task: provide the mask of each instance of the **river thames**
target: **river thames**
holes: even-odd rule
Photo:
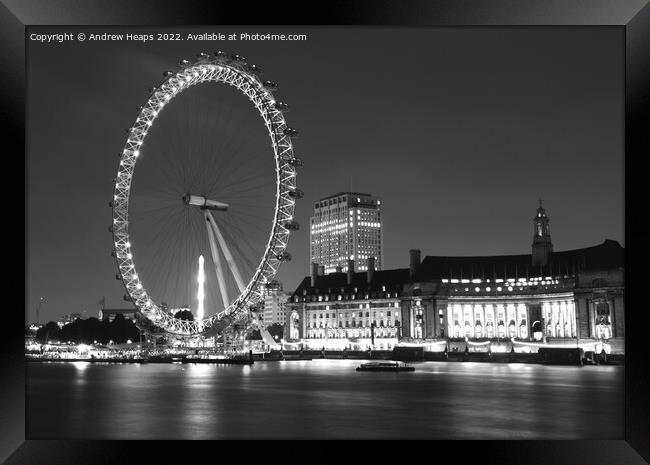
[[[192,364],[95,364],[84,362],[28,363],[26,377],[26,418],[28,439],[248,439],[284,438],[361,439],[372,438],[395,439],[622,439],[624,432],[624,366],[589,366],[581,367],[463,362],[416,362],[414,373],[361,373],[354,370],[363,361],[331,360],[308,361],[257,362],[252,366]]]

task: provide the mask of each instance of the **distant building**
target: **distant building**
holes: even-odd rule
[[[123,315],[125,319],[135,320],[135,315],[136,309],[107,309],[105,308],[98,311],[98,317],[100,320],[107,319],[112,322],[115,318],[115,316],[119,314]]]
[[[284,325],[286,317],[286,303],[292,293],[283,292],[282,284],[277,281],[273,281],[269,287],[265,292],[264,300],[263,319],[264,326],[267,327],[273,324],[279,324]]]
[[[71,313],[69,314],[63,315],[58,321],[57,323],[59,327],[61,327],[65,326],[65,325],[73,322],[77,319],[81,318],[81,314],[79,313]]]
[[[377,198],[369,194],[350,192],[341,192],[324,198],[315,203],[313,216],[310,221],[310,261],[322,267],[321,274],[336,272],[346,272],[348,260],[355,260],[359,271],[367,270],[367,259],[374,256],[376,269],[381,269],[383,265],[381,201]]]
[[[371,266],[364,272],[354,272],[354,262],[348,265],[350,271],[321,275],[314,266],[311,274],[302,281],[287,304],[286,340],[314,348],[391,349],[399,342],[449,346],[453,343],[462,346],[507,343],[523,348],[537,347],[541,344],[578,345],[591,351],[604,341],[613,353],[624,353],[625,319],[624,286],[624,248],[616,241],[606,240],[601,244],[586,248],[553,252],[546,213],[540,204],[534,223],[534,237],[531,254],[492,256],[427,256],[421,262],[419,249],[409,251],[409,268],[378,271]]]

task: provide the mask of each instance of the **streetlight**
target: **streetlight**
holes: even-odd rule
[[[37,308],[37,325],[41,324],[40,323],[40,312],[41,306],[44,300],[44,297],[40,297],[39,304]]]

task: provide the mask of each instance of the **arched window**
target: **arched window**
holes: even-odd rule
[[[596,320],[597,324],[609,324],[609,315],[610,315],[608,302],[604,301],[598,301],[595,306],[596,312]]]
[[[489,338],[493,338],[494,336],[494,327],[492,322],[488,322],[486,325],[486,336]]]
[[[523,339],[528,337],[528,331],[525,324],[521,324],[519,328],[519,337]]]
[[[517,334],[515,322],[514,320],[511,320],[508,327],[509,335],[511,338],[517,337]]]
[[[502,321],[500,323],[497,328],[497,335],[500,339],[501,338],[505,337],[505,327]]]
[[[596,323],[596,337],[600,339],[608,339],[612,337],[612,333],[611,329],[610,318],[609,304],[605,301],[599,301],[595,303]]]
[[[418,324],[415,328],[415,338],[420,339],[422,338],[422,327]]]
[[[474,328],[475,328],[474,336],[477,338],[479,338],[483,337],[483,328],[482,323],[478,320],[476,320]]]

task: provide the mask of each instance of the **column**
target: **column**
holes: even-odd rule
[[[560,337],[567,337],[566,333],[564,329],[566,321],[566,303],[564,300],[560,302]]]
[[[527,306],[524,304],[517,304],[517,318],[515,321],[515,325],[518,337],[522,338],[526,338],[529,336]],[[521,324],[523,319],[523,323],[524,321],[525,334],[522,334]]]
[[[552,331],[553,337],[560,337],[559,325],[560,319],[560,306],[559,302],[554,302],[551,304],[552,312],[552,316],[551,320],[552,324]]]
[[[551,310],[550,305],[547,301],[542,304],[542,314],[543,322],[542,327],[544,342],[548,336],[548,330],[547,328],[551,314]]]
[[[595,312],[595,304],[593,300],[594,299],[588,299],[588,307],[589,329],[589,337],[596,337]]]

